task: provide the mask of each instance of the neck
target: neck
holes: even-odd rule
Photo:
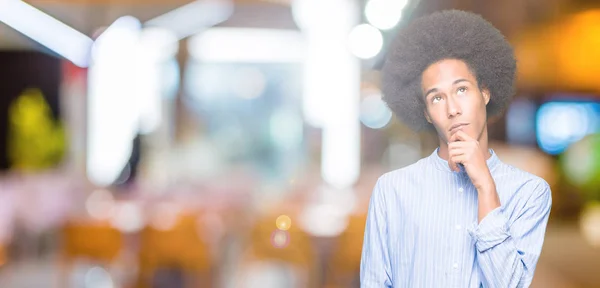
[[[488,160],[491,156],[488,145],[488,135],[487,126],[485,126],[485,127],[479,136],[477,140],[479,144],[479,147],[485,156]],[[445,139],[438,137],[439,139],[439,146],[438,155],[443,159],[447,161],[448,161],[449,156],[448,155],[448,145]]]

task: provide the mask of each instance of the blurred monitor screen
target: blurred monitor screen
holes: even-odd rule
[[[556,155],[561,153],[573,143],[578,141],[587,135],[600,132],[600,101],[594,101],[587,98],[564,97],[563,99],[549,101],[541,104],[536,114],[536,136],[539,147],[545,152],[552,155]]]

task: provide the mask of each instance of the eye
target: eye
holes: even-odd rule
[[[459,93],[465,93],[467,90],[467,88],[463,86],[461,87],[459,87],[457,91]]]
[[[431,101],[433,102],[431,103],[436,103],[442,100],[442,97],[438,95],[434,96],[433,96]]]

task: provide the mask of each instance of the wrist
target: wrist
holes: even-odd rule
[[[475,185],[475,187],[478,192],[478,194],[494,194],[496,190],[496,186],[494,181],[492,177],[488,177],[490,178],[488,179],[481,184],[477,185]]]

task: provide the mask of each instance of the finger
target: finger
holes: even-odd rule
[[[459,162],[455,161],[463,154],[449,154],[449,158],[448,162],[449,166],[452,171],[459,172],[460,170],[459,165],[458,167]]]
[[[464,154],[464,148],[463,150],[464,143],[458,142],[452,142],[448,144],[448,164],[451,171],[460,172],[460,168],[458,167],[458,163],[453,159],[458,156]]]
[[[460,148],[456,148],[458,149],[449,150],[449,161],[450,169],[457,172],[460,172],[460,169],[459,164],[463,163],[462,159],[466,158],[465,155],[465,150]]]
[[[464,165],[465,159],[466,159],[465,154],[459,154],[461,155],[457,155],[450,157],[449,158],[449,163],[451,162],[453,166],[454,166],[456,170],[452,169],[455,171],[459,172],[460,170],[461,169],[457,166],[460,164]]]
[[[456,130],[458,131],[453,132],[450,137],[449,142],[450,143],[461,141],[465,141],[460,139],[462,138],[460,137],[458,132],[463,132],[460,130]]]
[[[449,166],[452,171],[456,172],[460,172],[460,168],[459,165],[462,164],[453,160],[450,160],[449,162]]]
[[[456,135],[456,133],[452,133],[454,134],[451,134],[449,140],[448,138],[448,143],[450,146],[450,144],[458,141],[458,139]]]
[[[464,141],[474,141],[474,139],[468,135],[468,134],[461,130],[456,130],[456,132],[454,132],[451,138],[455,140],[449,142]]]
[[[459,141],[455,142],[452,142],[448,143],[448,150],[450,151],[458,149],[467,149],[469,146],[469,142]]]
[[[466,154],[467,150],[461,147],[457,147],[459,148],[449,149],[448,154],[449,152],[449,157],[459,156],[462,155]]]
[[[449,159],[448,164],[451,171],[458,172],[460,171],[459,166],[458,168],[458,163],[456,163],[451,159]]]

